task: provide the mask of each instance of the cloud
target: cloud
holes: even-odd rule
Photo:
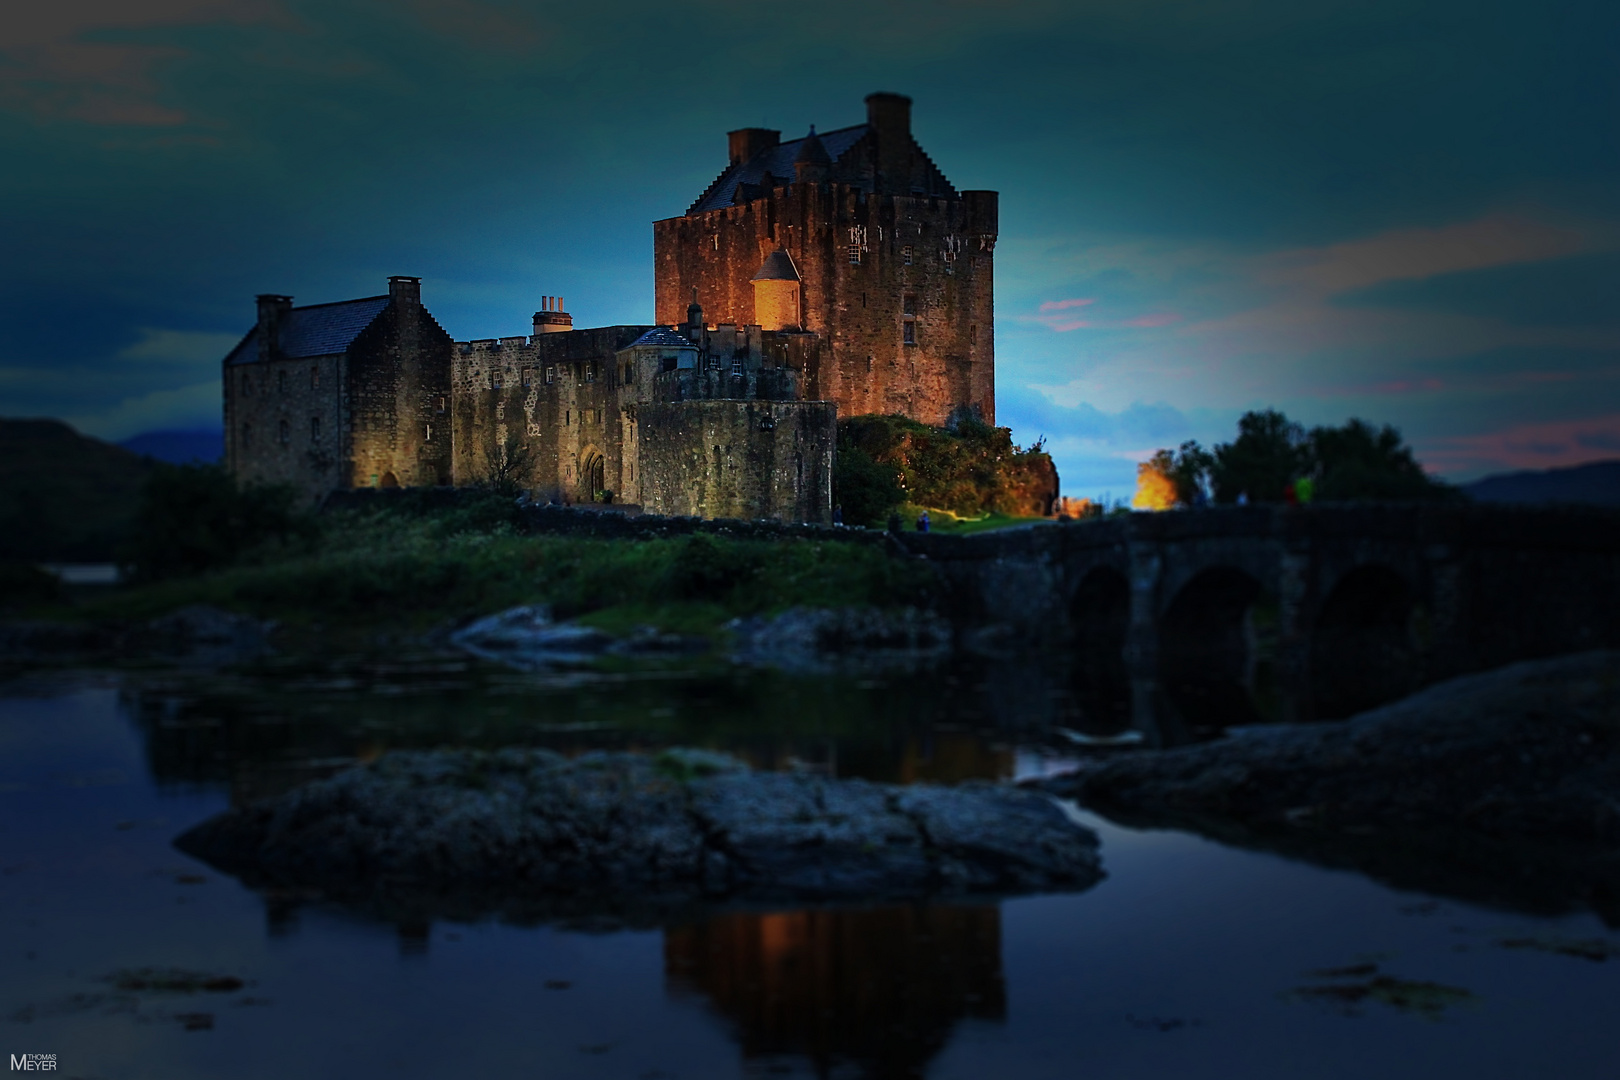
[[[158,390],[124,398],[109,405],[80,412],[67,412],[64,419],[80,430],[110,441],[116,441],[151,430],[215,428],[220,424],[222,393],[218,377],[212,380],[171,389]]]
[[[1590,252],[1539,261],[1457,271],[1414,279],[1389,280],[1332,297],[1332,303],[1340,307],[1417,309],[1502,321],[1518,326],[1620,326],[1620,251]]]
[[[1564,467],[1613,458],[1620,449],[1620,412],[1544,423],[1512,425],[1494,431],[1429,440],[1422,449],[1425,460],[1442,472],[1464,478],[1495,471]]]

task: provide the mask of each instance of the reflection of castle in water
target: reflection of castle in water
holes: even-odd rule
[[[807,1057],[819,1076],[829,1076],[837,1066],[854,1064],[871,1077],[921,1077],[928,1062],[943,1048],[955,1024],[966,1018],[999,1020],[1005,1017],[1005,992],[1001,963],[999,907],[900,906],[861,910],[819,909],[765,914],[735,913],[665,930],[666,981],[672,995],[702,995],[735,1025],[745,1060],[789,1055]]]

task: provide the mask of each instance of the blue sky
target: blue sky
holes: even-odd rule
[[[1136,460],[1183,439],[1226,440],[1244,409],[1277,406],[1304,423],[1339,423],[1354,415],[1399,426],[1432,469],[1453,479],[1620,456],[1620,7],[1610,4],[1293,0],[827,3],[804,7],[728,2],[566,5],[478,0],[66,0],[7,18],[0,49],[0,416],[59,416],[100,437],[219,423],[218,360],[252,320],[253,294],[285,291],[304,304],[379,293],[389,273],[421,275],[426,304],[456,338],[523,334],[541,295],[564,295],[579,326],[652,319],[651,221],[681,213],[725,165],[725,131],[758,124],[796,133],[862,121],[864,94],[882,88],[912,95],[917,138],[958,187],[1000,190],[1002,232],[997,251],[998,416],[1023,443],[1045,435],[1070,495],[1129,494]]]

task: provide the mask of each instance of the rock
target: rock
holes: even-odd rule
[[[677,750],[656,756],[598,752],[569,760],[547,750],[398,752],[267,801],[227,811],[181,835],[176,846],[260,888],[320,894],[374,908],[471,915],[497,910],[530,918],[609,915],[647,922],[696,906],[742,903],[898,900],[996,895],[1088,887],[1101,878],[1096,839],[1044,794],[987,784],[950,788],[896,786],[795,774],[756,772],[727,755]]]
[[[550,609],[542,605],[516,607],[476,621],[450,635],[450,643],[476,656],[523,670],[586,666],[606,654],[635,656],[687,654],[706,650],[709,646],[705,639],[661,633],[652,627],[640,627],[628,637],[620,639],[602,630],[569,622],[553,623]]]
[[[1442,683],[1398,703],[1337,723],[1250,728],[1217,743],[1118,757],[1041,785],[1127,823],[1189,827],[1228,842],[1268,848],[1334,865],[1350,865],[1399,884],[1546,911],[1589,905],[1611,920],[1620,919],[1620,652],[1595,652],[1513,666]]]
[[[908,607],[891,610],[868,608],[794,608],[775,616],[733,620],[727,627],[735,636],[734,660],[806,672],[901,670],[931,666],[951,655],[952,627],[948,620],[935,613]]]

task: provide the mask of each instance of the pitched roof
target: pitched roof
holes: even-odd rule
[[[766,280],[781,280],[798,282],[802,280],[790,256],[785,250],[777,249],[768,256],[757,273],[751,280],[755,281]]]
[[[794,164],[805,147],[806,138],[782,143],[763,151],[750,160],[729,167],[686,213],[694,214],[737,204],[734,196],[740,184],[758,189],[763,188],[764,177],[768,173],[779,182],[791,181],[795,174]],[[869,130],[866,123],[815,135],[830,160],[836,162]]]
[[[282,318],[277,333],[279,354],[290,358],[311,357],[344,352],[352,343],[388,306],[390,297],[383,295],[362,299],[292,308]],[[249,332],[227,358],[226,364],[239,364],[258,360],[256,328]]]
[[[680,347],[685,348],[697,348],[697,345],[682,335],[666,327],[659,326],[647,331],[631,343],[629,347],[648,346]]]

